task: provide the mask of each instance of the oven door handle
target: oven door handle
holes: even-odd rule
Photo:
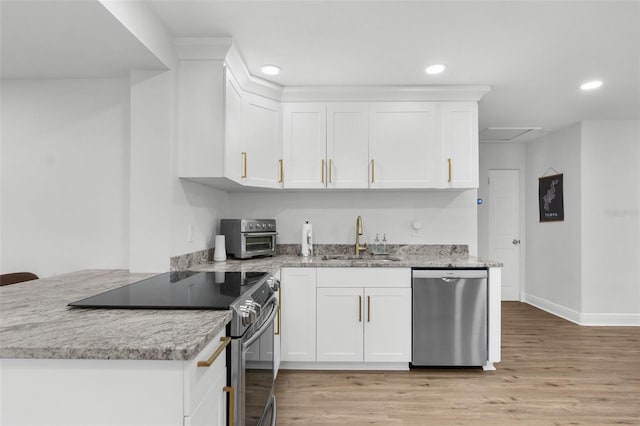
[[[268,236],[277,236],[278,234],[278,232],[248,232],[244,233],[245,237],[249,237]]]
[[[247,341],[242,343],[242,349],[243,351],[262,336],[267,329],[268,331],[268,327],[264,327],[264,325],[267,325],[273,322],[277,313],[276,304],[276,298],[274,297],[269,301],[268,305],[273,308],[268,318],[264,321],[263,326],[260,331],[252,335]]]

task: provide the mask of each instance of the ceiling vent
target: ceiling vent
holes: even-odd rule
[[[479,138],[480,142],[510,142],[518,138],[521,138],[526,135],[531,136],[543,129],[539,127],[488,127],[479,132]]]

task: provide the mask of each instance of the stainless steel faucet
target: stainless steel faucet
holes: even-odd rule
[[[360,252],[362,251],[366,251],[367,249],[366,243],[365,242],[362,246],[360,243],[360,236],[363,235],[362,219],[361,216],[358,216],[356,222],[356,235],[355,250],[355,254],[356,256],[360,256]]]

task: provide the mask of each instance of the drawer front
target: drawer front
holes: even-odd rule
[[[411,268],[389,268],[367,267],[355,268],[317,268],[317,287],[381,287],[390,288],[411,287]]]
[[[226,336],[224,329],[192,360],[185,362],[184,381],[184,416],[192,416],[213,383],[217,382],[220,377],[224,377],[221,382],[226,383],[226,349],[222,351],[212,364],[207,367],[198,367],[198,362],[202,361],[206,361],[224,344],[220,339]]]

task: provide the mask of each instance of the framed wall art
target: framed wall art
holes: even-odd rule
[[[539,178],[539,212],[540,222],[560,221],[564,221],[563,190],[563,174],[556,174],[549,176],[544,176]]]

